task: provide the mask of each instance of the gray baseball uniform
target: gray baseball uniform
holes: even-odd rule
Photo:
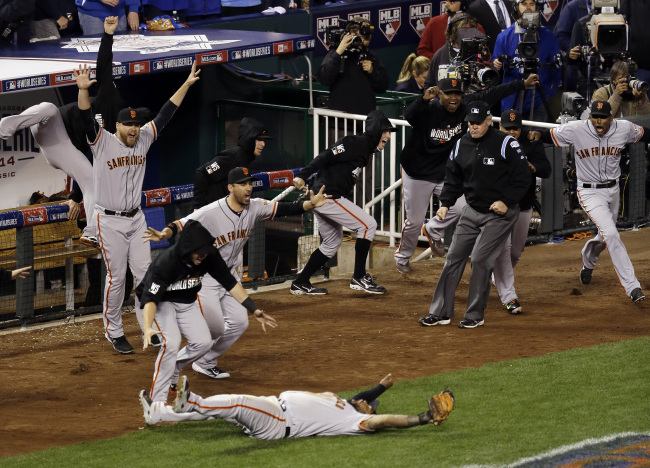
[[[155,119],[142,127],[138,138],[132,147],[127,146],[115,135],[102,128],[95,128],[89,111],[82,111],[82,117],[86,123],[88,138],[94,159],[93,171],[96,207],[95,216],[98,240],[107,269],[103,315],[105,332],[109,338],[118,338],[124,335],[121,317],[121,306],[124,296],[124,286],[127,263],[131,270],[136,285],[142,280],[151,262],[149,243],[142,243],[141,235],[147,228],[144,215],[140,209],[142,187],[146,166],[146,154],[159,133],[178,107],[168,100]],[[142,330],[142,313],[136,296],[136,315]]]
[[[628,121],[620,120],[612,121],[610,129],[600,137],[589,119],[567,123],[551,130],[549,135],[556,146],[565,146],[574,145],[579,203],[598,228],[598,235],[587,242],[582,250],[582,257],[585,268],[593,269],[601,252],[607,248],[620,282],[629,297],[633,290],[641,286],[635,275],[633,266],[616,227],[620,200],[618,180],[620,176],[620,155],[625,145],[639,141],[644,135],[644,128]]]
[[[185,217],[175,222],[180,231],[189,219],[199,221],[215,238],[215,246],[235,277],[241,281],[240,271],[243,249],[251,234],[257,220],[273,219],[277,211],[278,203],[258,198],[251,199],[249,205],[238,215],[228,206],[226,197],[205,206]],[[203,286],[198,296],[200,307],[213,339],[213,344],[210,351],[197,361],[197,365],[205,369],[215,367],[216,359],[228,350],[246,330],[248,326],[248,314],[246,309],[236,300],[210,275],[206,274],[203,279]]]
[[[93,219],[94,207],[93,171],[92,166],[86,157],[73,145],[67,132],[59,110],[53,103],[43,102],[27,109],[20,114],[6,117],[0,120],[0,139],[5,139],[22,129],[30,127],[35,140],[40,147],[41,153],[49,165],[64,172],[78,183],[84,196],[84,204],[87,220]]]

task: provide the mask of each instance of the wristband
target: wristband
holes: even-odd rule
[[[242,305],[247,309],[249,313],[253,314],[258,308],[254,302],[250,297],[248,297],[240,304]]]
[[[175,222],[171,222],[165,227],[168,227],[172,232],[171,236],[173,237],[173,236],[177,234],[178,230],[178,227],[176,223]]]

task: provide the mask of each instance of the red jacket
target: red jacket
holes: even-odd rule
[[[448,24],[449,18],[447,15],[443,14],[431,18],[431,19],[426,26],[417,49],[417,56],[425,56],[432,60],[436,51],[442,47],[446,42],[445,32]],[[481,32],[485,33],[483,27],[477,23],[477,27]]]

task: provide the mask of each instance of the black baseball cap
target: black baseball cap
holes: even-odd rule
[[[465,121],[474,122],[482,122],[489,116],[491,116],[490,110],[490,106],[486,103],[482,101],[476,101],[469,105],[468,107],[465,119]]]
[[[506,110],[501,115],[501,126],[507,129],[512,128],[522,128],[522,116],[520,111],[514,110]]]
[[[597,117],[610,117],[612,114],[611,109],[611,105],[606,101],[601,101],[599,100],[592,103],[590,115]]]
[[[461,81],[455,78],[446,78],[439,81],[438,87],[443,93],[447,93],[454,92],[463,93]]]
[[[135,108],[125,108],[119,111],[116,122],[124,124],[133,123],[138,123],[141,125],[145,124],[149,119],[150,111],[146,108]]]
[[[244,183],[250,180],[255,181],[259,180],[251,175],[249,170],[244,167],[238,167],[231,170],[228,174],[228,184],[239,184]]]
[[[273,139],[273,137],[269,135],[266,129],[261,129],[257,136],[254,138],[257,140],[269,140]]]

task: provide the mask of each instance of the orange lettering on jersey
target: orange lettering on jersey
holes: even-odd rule
[[[342,410],[344,410],[346,405],[346,402],[339,397],[337,395],[336,400],[337,398],[335,405],[338,408]]]
[[[591,152],[591,156],[599,156],[599,147],[592,147]]]
[[[227,241],[224,235],[221,235],[215,239],[216,243],[218,243],[218,247],[225,245],[227,242]]]

